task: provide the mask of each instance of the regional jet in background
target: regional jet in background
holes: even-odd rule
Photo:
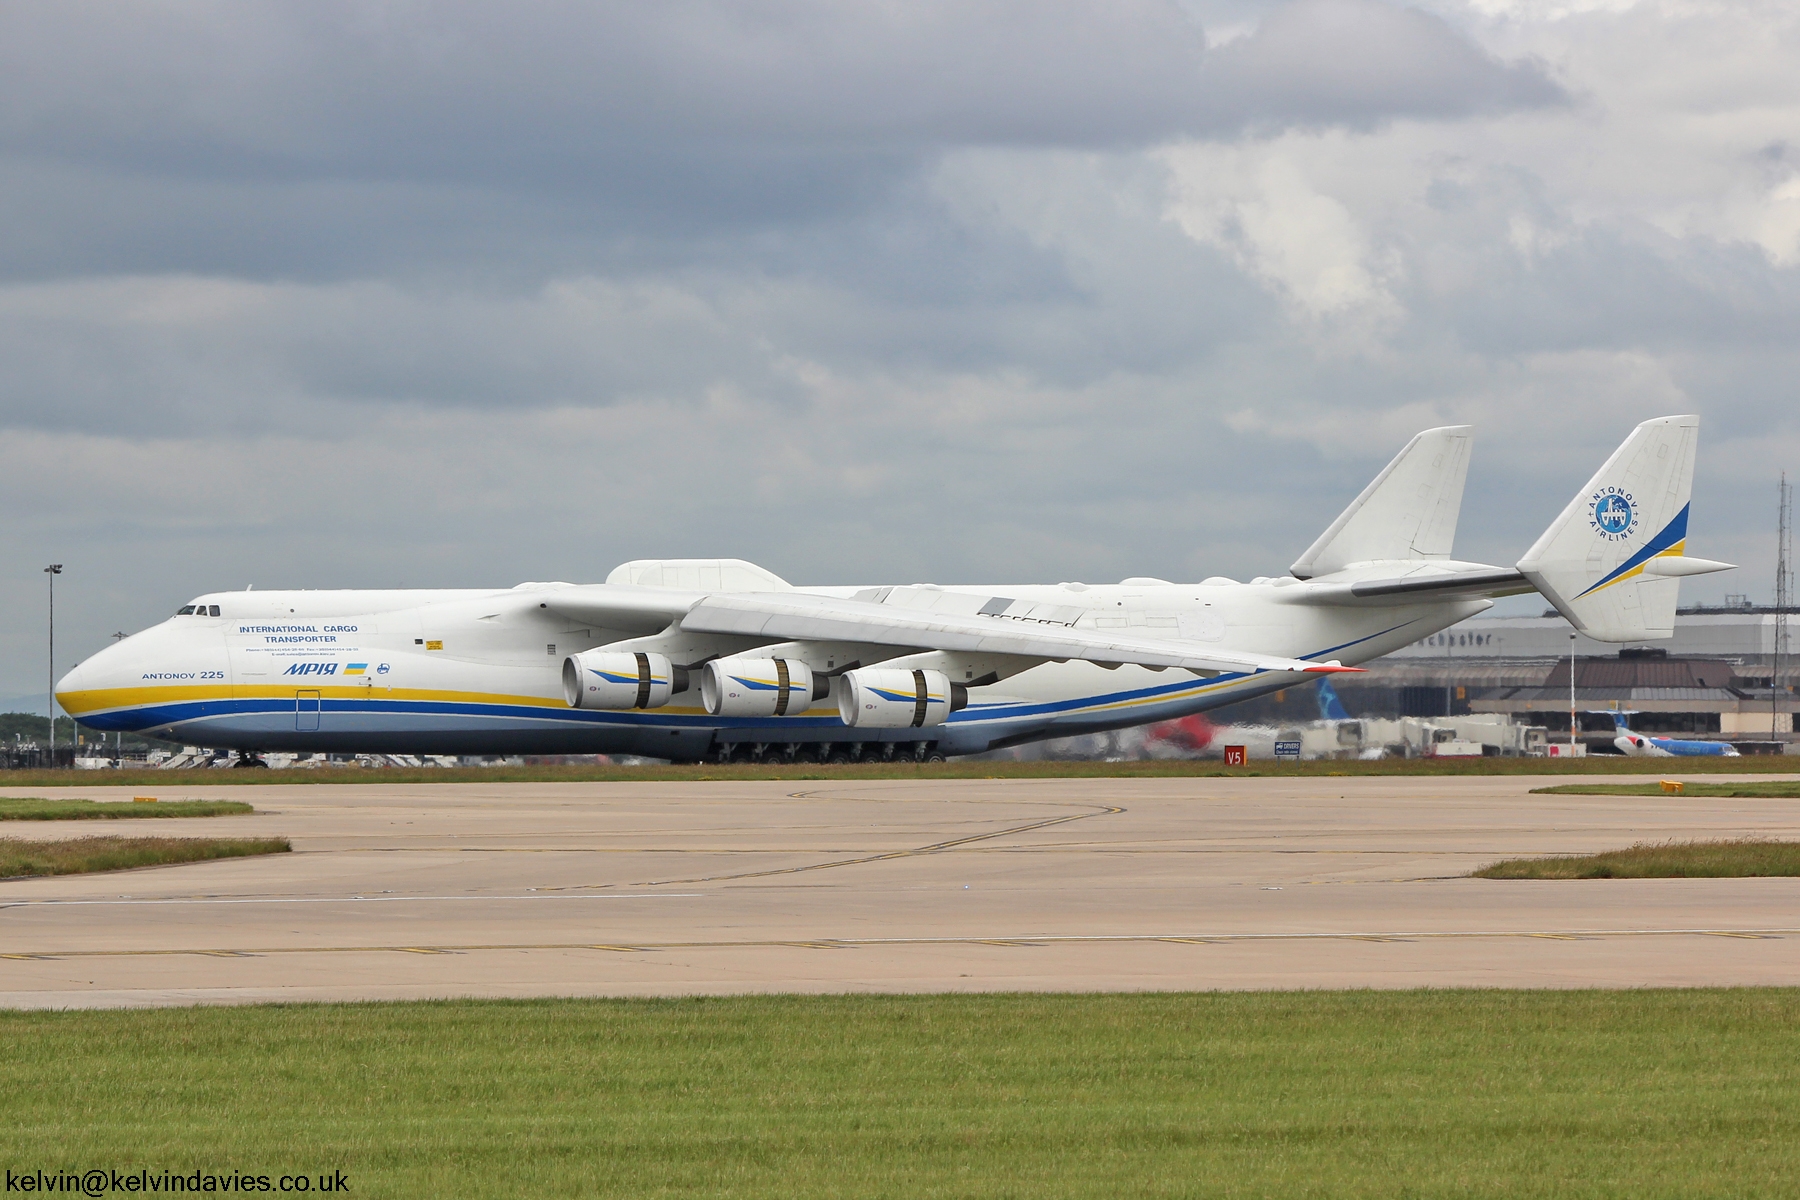
[[[89,730],[124,730],[241,752],[290,751],[436,754],[623,753],[675,760],[941,758],[1050,738],[1173,719],[1342,672],[1485,611],[1495,597],[1538,590],[1590,638],[1621,643],[1671,635],[1680,577],[1729,568],[1684,554],[1699,419],[1681,415],[1641,423],[1514,567],[1483,565],[1451,558],[1472,440],[1467,425],[1420,432],[1281,577],[1180,583],[1134,577],[1117,584],[796,587],[744,560],[647,560],[620,565],[603,584],[525,583],[507,590],[217,592],[194,598],[167,621],[98,652],[59,681],[58,701]]]
[[[1740,752],[1730,743],[1718,741],[1680,739],[1646,734],[1631,730],[1628,726],[1628,717],[1633,714],[1625,711],[1601,710],[1613,718],[1615,729],[1614,745],[1624,755],[1639,757],[1685,757],[1740,756]]]

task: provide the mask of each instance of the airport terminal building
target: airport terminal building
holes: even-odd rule
[[[1336,681],[1346,706],[1359,715],[1434,716],[1468,713],[1499,713],[1558,732],[1568,730],[1571,651],[1574,656],[1574,698],[1577,711],[1621,710],[1634,712],[1633,727],[1647,731],[1786,743],[1794,739],[1795,675],[1787,655],[1776,658],[1777,614],[1771,606],[1694,606],[1678,610],[1674,637],[1640,646],[1607,644],[1571,634],[1570,624],[1552,609],[1543,616],[1475,618],[1368,664],[1368,673]],[[1599,715],[1583,721],[1584,731],[1611,734],[1611,721]]]

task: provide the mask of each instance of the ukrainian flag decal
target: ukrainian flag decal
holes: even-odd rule
[[[368,663],[350,663],[345,666],[344,675],[365,675]]]

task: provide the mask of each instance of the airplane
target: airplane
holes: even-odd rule
[[[1193,713],[1172,720],[1155,723],[1145,728],[1146,744],[1164,746],[1177,752],[1202,753],[1219,740],[1222,727],[1214,724],[1201,713]],[[1314,686],[1320,722],[1345,721],[1352,719],[1328,678],[1323,678]]]
[[[1726,741],[1688,740],[1642,734],[1631,730],[1628,726],[1629,711],[1597,710],[1613,717],[1616,735],[1613,743],[1622,754],[1640,757],[1718,756],[1736,757],[1741,755],[1737,748]]]
[[[622,753],[675,761],[937,760],[1029,742],[1174,719],[1346,671],[1488,609],[1496,596],[1540,591],[1580,630],[1601,641],[1634,641],[1671,635],[1680,577],[1731,567],[1684,555],[1699,418],[1675,415],[1641,423],[1512,568],[1460,561],[1451,556],[1472,442],[1469,425],[1429,429],[1415,436],[1282,576],[1239,581],[1213,576],[1191,584],[1135,576],[1118,584],[794,586],[759,566],[737,559],[637,560],[617,567],[602,584],[523,583],[506,590],[209,592],[180,607],[172,618],[95,653],[56,684],[57,700],[86,727],[237,750],[244,766],[266,751],[474,755]]]

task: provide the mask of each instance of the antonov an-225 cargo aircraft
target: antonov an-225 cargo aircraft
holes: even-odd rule
[[[1589,637],[1618,642],[1670,636],[1680,577],[1729,567],[1684,555],[1698,419],[1680,415],[1641,423],[1514,568],[1455,561],[1451,556],[1472,439],[1467,425],[1420,432],[1282,577],[1241,582],[1215,577],[1191,585],[1134,577],[1116,585],[796,587],[742,560],[637,560],[615,569],[604,584],[524,583],[508,590],[219,592],[198,597],[167,621],[95,654],[57,684],[59,702],[85,725],[243,751],[303,751],[470,754],[615,752],[671,759],[939,757],[1183,716],[1350,669],[1487,609],[1492,597],[1538,590]]]

